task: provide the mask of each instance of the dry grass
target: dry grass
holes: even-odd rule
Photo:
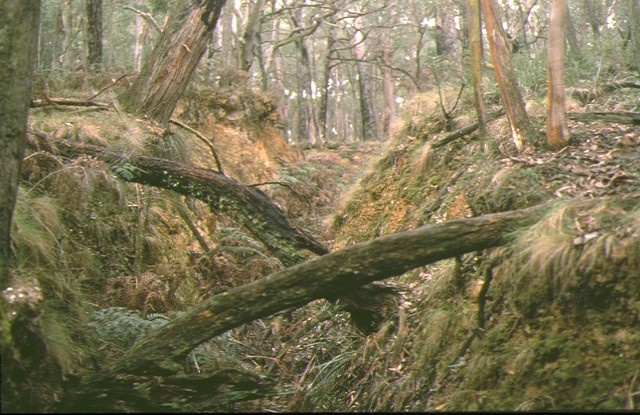
[[[587,201],[580,203],[561,203],[547,218],[528,229],[513,247],[513,253],[503,272],[513,281],[513,289],[522,294],[517,295],[523,302],[523,307],[532,312],[536,304],[543,299],[554,301],[570,291],[575,291],[593,284],[605,284],[608,279],[616,278],[616,269],[622,261],[631,264],[640,263],[640,253],[637,249],[640,232],[640,207],[612,199],[602,204],[597,204]]]

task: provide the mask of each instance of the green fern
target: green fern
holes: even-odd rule
[[[130,347],[141,337],[145,335],[152,330],[157,328],[167,323],[169,318],[161,314],[149,314],[146,319],[142,317],[141,313],[136,310],[130,310],[123,307],[111,307],[98,310],[91,314],[91,320],[87,325],[95,329],[99,339],[105,342],[119,347],[125,349]]]
[[[110,167],[111,171],[117,176],[127,181],[130,181],[141,173],[146,173],[146,171],[136,166],[129,163],[121,164]]]

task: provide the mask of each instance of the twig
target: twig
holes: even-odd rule
[[[479,329],[484,329],[484,325],[486,320],[485,315],[486,296],[488,292],[493,276],[492,268],[490,265],[485,271],[484,280],[483,284],[477,298],[478,300],[477,325]]]
[[[98,96],[104,92],[106,90],[111,87],[115,85],[127,75],[125,74],[124,74],[110,84],[101,89],[99,92],[92,96],[87,99],[90,100]]]
[[[215,148],[212,142],[199,132],[191,127],[179,121],[174,119],[170,119],[170,122],[174,124],[183,128],[192,133],[202,140],[210,149],[212,153],[219,173],[225,175],[223,171],[221,163],[219,159]]]
[[[108,104],[101,102],[96,102],[89,99],[63,98],[50,98],[48,97],[44,99],[35,99],[31,101],[31,107],[34,108],[43,107],[52,105],[71,106],[92,107],[90,106],[103,107],[108,107]]]
[[[163,30],[155,20],[151,14],[144,12],[141,11],[130,6],[124,6],[124,9],[130,10],[139,15],[146,20],[151,23],[151,24],[159,33],[163,33]]]
[[[475,131],[478,127],[478,123],[475,123],[452,133],[437,141],[432,144],[431,148],[437,148],[445,145],[457,139],[467,135]],[[492,121],[504,115],[504,111],[505,110],[501,109],[496,112],[489,114],[485,122],[487,123]]]
[[[300,200],[306,202],[309,206],[310,210],[312,208],[312,204],[309,197],[305,196],[298,192],[292,187],[290,183],[279,181],[265,181],[265,182],[250,184],[249,187],[256,187],[264,185],[271,185],[269,184],[280,185],[286,187]]]

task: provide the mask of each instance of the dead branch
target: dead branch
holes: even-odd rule
[[[178,370],[188,353],[199,344],[242,324],[261,318],[267,317],[279,311],[304,305],[316,299],[338,297],[363,285],[401,274],[414,268],[469,252],[485,249],[505,244],[514,230],[535,223],[551,208],[552,204],[544,204],[533,208],[452,221],[426,226],[419,229],[385,236],[332,253],[275,273],[262,279],[215,296],[193,308],[147,336],[135,345],[114,367],[115,372],[152,375]]]
[[[155,20],[151,14],[144,12],[141,11],[130,6],[124,6],[124,9],[130,10],[139,15],[144,19],[148,21],[155,30],[159,33],[163,33],[163,30]]]
[[[106,90],[117,84],[117,83],[125,77],[126,77],[126,73],[118,78],[110,84],[101,89],[94,95],[88,98],[88,100],[91,100],[96,97],[100,95]]]
[[[573,113],[568,113],[567,116],[571,120],[583,122],[619,123],[621,124],[640,125],[640,113],[623,111],[617,112],[595,112]]]
[[[35,99],[31,101],[31,107],[36,108],[50,106],[54,105],[73,106],[89,107],[93,106],[107,108],[109,107],[109,104],[101,102],[91,101],[91,100],[71,98],[45,98],[43,99]]]
[[[473,132],[478,129],[478,123],[475,123],[454,132],[448,135],[443,138],[432,143],[431,147],[436,148],[441,147],[457,139],[465,136]],[[486,122],[490,122],[504,115],[504,110],[500,108],[500,110],[488,115]]]
[[[200,132],[185,124],[179,121],[174,119],[170,119],[170,122],[187,130],[195,135],[199,138],[208,146],[211,151],[213,156],[219,173],[225,175],[219,158],[216,150],[212,142],[205,137]]]

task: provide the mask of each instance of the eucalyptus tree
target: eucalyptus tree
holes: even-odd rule
[[[478,129],[480,137],[484,138],[486,134],[486,121],[485,107],[483,99],[482,72],[483,49],[481,23],[480,0],[467,0],[467,18],[470,55],[470,70],[472,78],[475,107],[478,120]]]
[[[498,6],[495,0],[480,0],[481,8],[486,30],[496,80],[504,108],[510,124],[513,140],[517,148],[522,151],[531,139],[533,132],[512,64],[510,52],[500,18]]]
[[[547,143],[553,149],[560,149],[566,146],[569,142],[569,131],[567,125],[567,119],[565,107],[564,63],[565,37],[564,29],[566,20],[566,13],[568,8],[565,0],[552,0],[549,21],[549,37],[547,65]]]
[[[226,0],[181,0],[175,2],[168,18],[167,24],[160,39],[147,59],[140,73],[129,88],[117,97],[125,109],[132,113],[146,116],[162,124],[167,123],[179,99],[182,95],[205,51]]]

